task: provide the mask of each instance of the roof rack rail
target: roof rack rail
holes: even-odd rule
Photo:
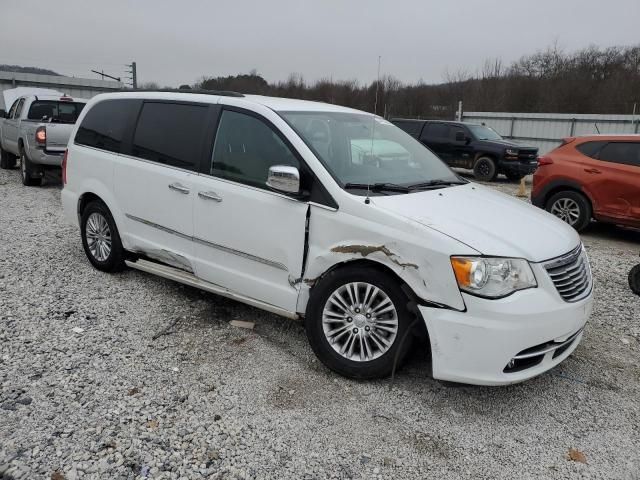
[[[161,93],[176,93],[197,94],[212,95],[217,96],[240,97],[244,97],[244,94],[238,92],[230,91],[221,91],[201,89],[120,89],[115,92],[145,92],[154,93],[152,92]]]

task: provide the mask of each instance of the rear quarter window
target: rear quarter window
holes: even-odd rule
[[[585,142],[581,144],[576,146],[576,149],[583,154],[592,158],[596,158],[597,154],[607,142],[599,141],[592,141],[590,142]]]
[[[423,124],[422,122],[414,121],[395,121],[391,123],[393,123],[398,127],[407,133],[415,137],[419,136],[421,132]]]
[[[94,105],[87,113],[83,119],[74,139],[74,143],[117,153],[121,153],[122,142],[131,118],[139,109],[139,101],[131,99],[117,99],[113,100],[105,100]]]

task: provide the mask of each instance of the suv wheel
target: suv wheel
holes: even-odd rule
[[[20,149],[20,164],[21,176],[23,185],[28,186],[40,186],[42,183],[42,177],[33,177],[33,168],[31,163],[28,159],[24,150],[25,149]]]
[[[567,223],[573,227],[578,231],[584,230],[590,223],[592,213],[590,204],[587,198],[581,193],[567,190],[555,194],[546,202],[546,210]]]
[[[629,285],[631,289],[635,294],[640,295],[640,264],[632,268],[630,272],[628,277]]]
[[[0,168],[3,169],[9,169],[14,168],[16,163],[15,158],[15,157],[1,147],[0,148]]]
[[[111,214],[105,204],[100,201],[93,201],[86,206],[81,216],[81,229],[82,243],[86,254],[89,260],[96,269],[107,272],[114,272],[122,270],[125,266],[124,261],[124,252],[117,228]]]
[[[411,346],[411,335],[406,335],[413,317],[407,306],[409,301],[396,280],[375,269],[367,267],[347,267],[327,274],[315,287],[308,305],[305,326],[308,339],[317,357],[330,369],[346,377],[363,379],[382,378],[391,375],[396,356],[400,367]]]
[[[497,170],[495,162],[491,157],[484,156],[477,159],[474,165],[473,169],[475,178],[481,181],[492,181],[496,178],[497,174]]]

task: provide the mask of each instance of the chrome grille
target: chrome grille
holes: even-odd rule
[[[582,299],[590,293],[592,285],[592,278],[589,263],[586,255],[581,244],[578,248],[567,254],[552,260],[544,264],[546,270],[554,284],[558,292],[565,301],[570,302],[574,302]]]

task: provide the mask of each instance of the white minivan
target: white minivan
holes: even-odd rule
[[[112,272],[128,266],[243,302],[283,316],[303,319],[311,347],[326,367],[351,378],[386,377],[405,357],[412,343],[430,353],[434,378],[473,384],[496,385],[523,381],[558,365],[576,349],[592,307],[592,277],[586,253],[576,232],[558,218],[518,200],[462,179],[416,140],[382,118],[364,112],[323,103],[220,92],[134,92],[97,95],[87,105],[75,126],[63,164],[62,201],[67,219],[79,226],[85,253],[96,269]]]

